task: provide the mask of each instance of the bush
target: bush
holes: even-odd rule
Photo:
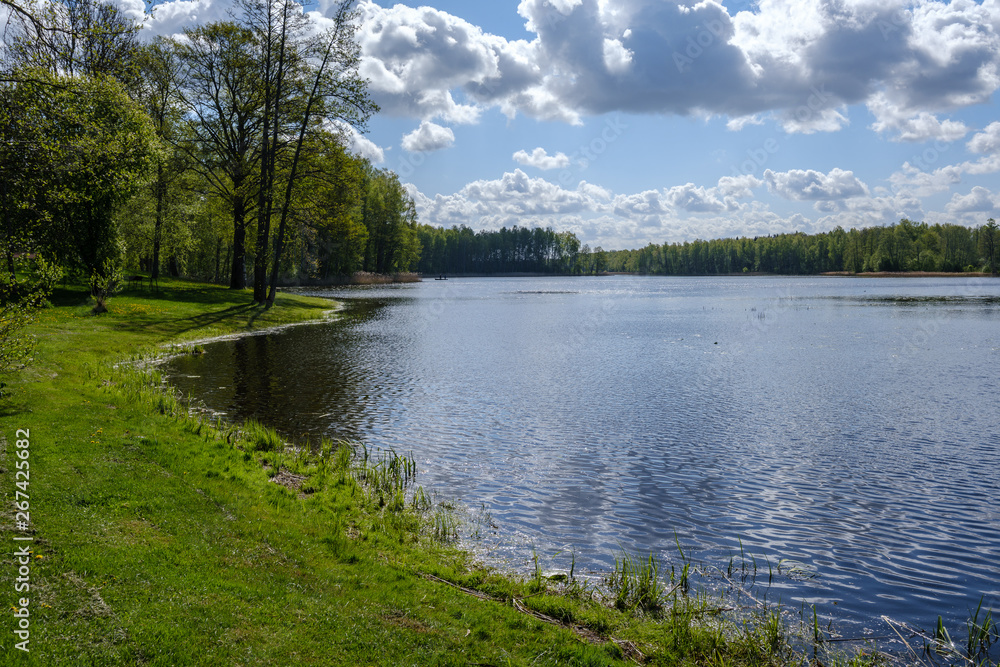
[[[39,258],[31,260],[31,264],[22,267],[24,276],[23,280],[18,280],[17,276],[8,274],[0,277],[0,377],[21,369],[31,361],[35,343],[35,338],[26,332],[26,327],[33,321],[36,311],[47,304],[47,298],[53,286],[61,275],[61,270]],[[7,385],[0,381],[0,396]]]

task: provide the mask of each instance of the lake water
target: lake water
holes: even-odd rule
[[[795,561],[798,572],[773,578],[768,596],[846,622],[850,633],[892,634],[879,619],[882,614],[929,630],[943,614],[956,638],[964,635],[964,620],[979,601],[1000,610],[1000,279],[716,278],[612,277],[431,280],[413,285],[314,292],[346,302],[343,320],[206,346],[206,355],[174,360],[168,369],[176,386],[235,419],[258,416],[288,434],[347,438],[415,454],[423,487],[489,514],[497,529],[483,523],[489,553],[522,568],[535,549],[546,566],[567,568],[574,551],[577,569],[608,569],[620,549],[659,553],[668,564],[678,562],[676,539],[689,557],[725,568],[732,554],[756,554],[760,570]]]

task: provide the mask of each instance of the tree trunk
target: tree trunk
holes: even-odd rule
[[[253,299],[255,303],[264,303],[266,296],[266,278],[270,225],[269,214],[266,217],[262,216],[258,219],[258,231],[256,243],[256,252],[254,264]]]
[[[268,24],[265,38],[264,71],[264,88],[265,92],[262,139],[261,166],[261,185],[258,207],[259,212],[258,225],[257,254],[255,258],[254,302],[265,303],[267,293],[267,265],[270,227],[280,124],[279,105],[283,97],[283,84],[285,72],[286,41],[288,30],[289,2],[282,3],[276,62],[273,44],[273,4],[268,7]],[[280,241],[276,238],[275,247],[280,248]],[[274,302],[272,297],[268,303]],[[280,258],[276,256],[275,263]]]
[[[152,263],[150,269],[151,280],[159,278],[160,256],[164,203],[166,196],[166,187],[164,170],[161,162],[157,167],[156,196],[156,215],[154,231]]]
[[[218,283],[220,276],[220,268],[221,254],[222,244],[223,240],[221,236],[217,238],[217,244],[215,262],[215,268],[213,278],[213,283]]]
[[[230,289],[239,290],[245,289],[246,285],[245,269],[246,213],[246,203],[242,196],[238,196],[233,204],[234,233],[233,240],[233,253]]]

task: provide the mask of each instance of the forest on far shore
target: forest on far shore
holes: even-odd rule
[[[516,226],[495,231],[474,231],[465,225],[446,229],[423,225],[418,225],[419,256],[417,271],[426,274],[548,273],[570,275],[591,275],[606,272],[615,272],[654,275],[721,275],[747,273],[802,275],[836,272],[996,272],[1000,231],[992,218],[976,229],[952,224],[929,225],[904,219],[895,225],[844,230],[840,226],[829,232],[808,235],[801,232],[751,238],[734,238],[648,245],[642,249],[610,251],[583,245],[573,233]]]
[[[864,273],[871,272],[985,272],[996,274],[1000,231],[992,217],[984,225],[974,228],[951,224],[926,224],[903,219],[896,225],[845,230],[838,226],[832,231],[808,235],[802,232],[752,238],[735,238],[656,245],[651,244],[641,249],[608,252],[592,261],[602,271],[665,275],[717,275],[754,272],[790,275],[805,275],[832,272]]]

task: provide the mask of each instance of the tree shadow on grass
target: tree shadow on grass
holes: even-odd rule
[[[180,279],[163,279],[164,284],[151,287],[135,287],[127,288],[117,294],[121,296],[131,296],[151,300],[188,302],[193,303],[208,303],[227,304],[241,298],[250,298],[251,294],[248,290],[232,290],[224,286],[190,282]]]
[[[129,297],[157,301],[228,304],[244,296],[249,297],[250,291],[231,290],[222,286],[190,282],[180,279],[163,279],[164,285],[151,287],[124,285],[109,298]],[[70,282],[54,288],[48,300],[55,306],[79,306],[87,303],[91,296],[88,286]]]
[[[245,328],[249,328],[264,309],[255,304],[244,304],[231,306],[222,310],[208,312],[193,316],[171,319],[165,328],[165,332],[172,336],[183,334],[202,328],[250,315]]]
[[[10,418],[21,415],[29,413],[29,403],[24,397],[23,388],[19,387],[15,390],[7,386],[0,397],[0,418]]]
[[[251,302],[252,296],[250,290],[233,290],[221,285],[213,285],[180,279],[164,278],[159,286],[126,286],[111,299],[125,298],[136,303],[145,303],[167,311],[154,316],[139,312],[130,317],[119,313],[119,317],[111,326],[118,331],[139,331],[151,326],[167,337],[178,337],[201,328],[227,324],[238,330],[250,329],[258,324],[258,319],[270,309]],[[91,297],[86,286],[69,284],[55,289],[50,300],[56,305],[67,306],[85,305]],[[192,316],[184,312],[183,304],[194,306],[186,311],[197,310],[203,311]],[[292,304],[295,309],[300,304]]]
[[[54,306],[59,307],[70,307],[82,305],[86,303],[90,296],[89,291],[85,288],[77,286],[61,287],[57,286],[52,292],[49,298],[50,303]]]

